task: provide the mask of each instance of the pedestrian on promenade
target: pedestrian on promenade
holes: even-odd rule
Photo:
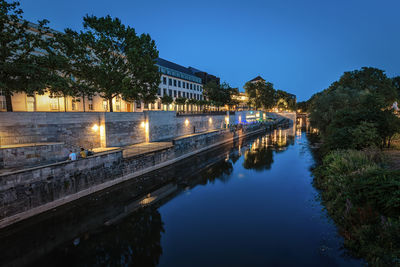
[[[69,155],[69,160],[74,161],[78,158],[77,157],[76,153],[74,153],[71,149]]]

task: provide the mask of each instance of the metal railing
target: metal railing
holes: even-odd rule
[[[55,141],[50,141],[45,137],[38,135],[16,135],[12,136],[8,135],[10,136],[0,136],[0,146],[14,145],[29,144],[33,144],[47,142],[53,142]]]
[[[200,116],[217,115],[226,115],[227,113],[227,111],[179,111],[178,113],[177,111],[177,116]],[[235,111],[229,111],[230,116],[235,114]]]

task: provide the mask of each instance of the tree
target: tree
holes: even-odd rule
[[[392,83],[395,88],[397,92],[397,99],[399,99],[400,97],[400,76],[397,76],[392,78]]]
[[[101,96],[109,101],[110,111],[113,111],[112,99],[117,96],[121,95],[126,101],[141,100],[146,103],[152,103],[156,98],[157,89],[160,82],[160,75],[155,64],[155,60],[158,56],[154,41],[147,35],[143,34],[138,38],[134,29],[130,27],[125,27],[118,18],[113,19],[109,16],[98,18],[95,16],[86,16],[83,23],[86,32],[82,33],[84,39],[87,45],[91,50],[91,63],[90,78],[92,82]]]
[[[310,102],[308,101],[300,101],[302,102],[297,102],[296,105],[296,110],[300,110],[300,112],[308,112],[310,104]]]
[[[225,82],[221,84],[218,84],[213,80],[209,82],[204,86],[204,94],[208,100],[209,101],[215,106],[219,109],[222,106],[229,104],[229,103],[231,99],[231,95],[232,89],[229,84]]]
[[[198,104],[198,100],[197,100],[193,98],[192,99],[188,99],[187,104],[189,105],[193,105],[191,106],[196,105]]]
[[[173,98],[172,97],[168,95],[164,95],[164,96],[160,98],[163,105],[167,105],[167,110],[169,109],[169,105],[173,102]]]
[[[248,103],[250,105],[248,106],[254,107],[257,111],[262,105],[260,96],[260,92],[262,89],[263,83],[260,81],[255,83],[251,82],[247,82],[244,87],[246,93],[249,99]]]
[[[238,95],[239,97],[239,92],[238,88],[230,88],[228,89],[229,93],[229,96],[227,100],[227,104],[229,109],[231,109],[239,104]]]
[[[275,104],[276,100],[276,92],[274,88],[273,89],[273,84],[269,82],[266,83],[261,81],[259,81],[255,83],[249,82],[247,82],[244,87],[245,91],[249,98],[249,105],[256,108],[256,110],[257,110],[262,107],[266,109],[272,108]]]
[[[394,102],[397,97],[397,93],[395,88],[391,79],[387,77],[384,71],[376,68],[368,67],[362,67],[361,70],[357,70],[346,72],[341,76],[339,80],[333,83],[326,91],[330,92],[334,91],[340,88],[349,88],[357,90],[366,92],[375,93],[382,96],[385,103],[389,106]]]
[[[372,68],[362,68],[361,71],[348,72],[343,75],[338,82],[333,83],[329,88],[320,93],[313,96],[310,105],[310,121],[312,126],[319,129],[324,141],[324,151],[327,152],[334,149],[345,149],[349,148],[360,149],[371,146],[378,146],[382,148],[386,146],[390,146],[390,142],[394,134],[400,131],[400,119],[394,115],[393,111],[389,108],[393,100],[391,96],[395,90],[391,80],[381,75],[385,72]],[[350,86],[350,84],[355,88],[347,87],[342,87],[345,85]]]
[[[176,98],[175,101],[176,105],[178,105],[178,111],[180,111],[180,107],[185,105],[187,101],[187,99],[183,97],[178,97],[180,98]]]
[[[145,103],[153,103],[157,98],[157,93],[160,82],[161,75],[159,72],[155,62],[159,54],[154,41],[151,38],[149,34],[142,34],[138,38],[134,33],[134,29],[128,27],[127,30],[130,34],[129,41],[124,53],[127,59],[130,75],[132,75],[132,79],[126,80],[132,82],[125,84],[122,94],[125,99],[133,101],[133,100],[140,99]]]
[[[67,95],[77,97],[82,97],[84,110],[85,112],[85,97],[91,97],[96,93],[96,89],[92,81],[91,66],[91,49],[88,47],[83,34],[78,33],[70,29],[65,29],[64,33],[55,33],[49,46],[50,48],[48,52],[49,55],[55,58],[59,58],[56,70],[65,81],[63,85],[65,87],[50,86],[50,92],[53,94],[57,94],[59,90],[64,96]]]
[[[0,52],[0,90],[2,90],[5,96],[7,111],[13,111],[11,96],[15,93],[25,92],[28,96],[37,93],[44,93],[46,86],[46,82],[49,77],[47,57],[39,53],[39,49],[43,49],[46,42],[42,39],[42,35],[48,34],[47,20],[38,21],[38,25],[35,25],[36,34],[30,29],[34,27],[22,18],[23,11],[19,7],[19,2],[13,2],[9,3],[4,0],[0,0],[0,41],[1,45]]]

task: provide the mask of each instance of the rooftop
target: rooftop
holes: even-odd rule
[[[169,61],[161,58],[157,58],[156,60],[156,64],[160,66],[175,70],[189,75],[194,75],[192,71],[189,69],[185,67]]]
[[[260,76],[257,76],[257,77],[249,81],[249,82],[253,82],[261,80],[263,81],[267,81]]]

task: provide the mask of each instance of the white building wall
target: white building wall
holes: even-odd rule
[[[195,99],[199,100],[203,99],[203,85],[200,83],[193,82],[167,75],[163,74],[161,77],[161,82],[159,86],[160,90],[160,96],[164,96],[165,94],[170,95],[170,89],[171,91],[171,96],[174,98],[180,97],[184,97],[190,99]],[[171,85],[169,84],[171,79]],[[165,78],[165,83],[163,82]],[[192,86],[192,89],[189,87]]]

